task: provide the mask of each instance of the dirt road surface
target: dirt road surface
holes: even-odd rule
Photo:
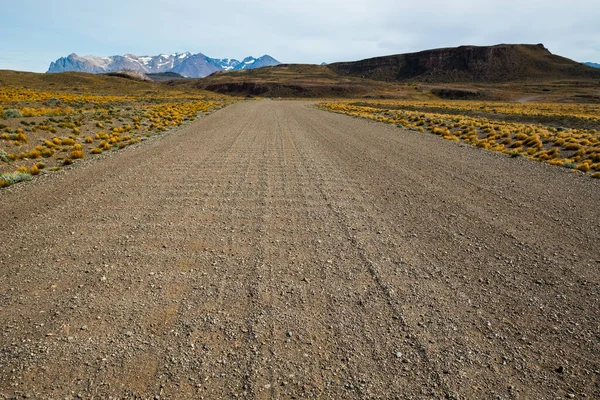
[[[263,100],[238,103],[159,138],[80,165],[74,169],[0,191],[0,396],[39,398],[341,398],[348,399],[379,398],[542,399],[600,397],[600,181],[559,168],[456,144],[434,136],[317,110],[306,103]]]

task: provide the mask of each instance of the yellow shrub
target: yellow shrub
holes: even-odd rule
[[[528,135],[523,133],[519,133],[514,136],[514,138],[517,140],[524,140],[528,138]]]
[[[38,149],[33,149],[28,153],[28,157],[26,158],[34,159],[41,158],[42,154]]]
[[[583,172],[587,172],[586,173],[591,169],[589,164],[585,162],[578,164],[577,169]]]
[[[41,156],[45,158],[51,157],[56,152],[53,149],[49,148],[45,149],[44,148],[41,152]]]
[[[579,144],[575,143],[568,143],[563,147],[567,150],[578,150],[582,147]]]
[[[512,142],[510,146],[512,148],[518,148],[522,146],[523,144],[523,142],[521,141],[514,141],[516,142]]]
[[[80,159],[84,158],[84,155],[82,151],[80,150],[74,150],[70,153],[70,157],[73,159]]]

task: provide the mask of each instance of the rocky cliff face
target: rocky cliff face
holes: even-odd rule
[[[48,72],[53,72],[74,71],[92,73],[103,73],[110,62],[106,59],[91,56],[87,57],[81,57],[74,53],[66,57],[63,57],[50,64]]]
[[[530,45],[503,44],[494,46],[465,46],[430,50],[414,53],[380,57],[354,62],[336,63],[328,65],[337,73],[384,81],[400,81],[409,80],[429,82],[501,82],[519,80],[551,78],[570,78],[579,77],[600,78],[598,71],[565,58],[551,54],[542,44]]]

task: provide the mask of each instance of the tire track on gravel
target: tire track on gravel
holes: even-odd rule
[[[335,194],[335,189],[320,185],[318,189],[321,196],[327,203],[329,208],[335,216],[350,243],[356,250],[363,264],[367,269],[370,277],[378,287],[387,304],[407,334],[409,344],[416,349],[425,366],[419,365],[420,371],[427,371],[430,376],[431,382],[421,383],[422,387],[433,387],[437,389],[427,394],[441,398],[449,398],[450,392],[440,377],[440,373],[431,361],[427,350],[415,333],[407,323],[402,311],[397,305],[399,300],[393,295],[394,291],[388,283],[384,281],[376,265],[369,257],[366,247],[354,234],[356,223],[352,223],[350,215],[358,213],[349,204],[341,202]],[[353,201],[361,204],[365,201],[361,195],[362,190],[349,176],[339,173],[340,171],[333,168],[319,168],[313,180],[319,182],[327,182],[326,175],[331,179],[331,175],[335,174],[337,180],[344,183],[345,188],[349,188],[348,192],[354,193]],[[305,144],[301,147],[306,150],[302,155],[306,165],[319,165],[314,156],[320,152],[316,149]],[[312,135],[321,135],[322,131],[309,123],[304,122],[303,128]],[[295,123],[300,124],[297,118]],[[327,156],[319,155],[323,158]]]
[[[598,182],[524,160],[513,160],[389,126],[315,110],[302,102],[243,101],[161,137],[28,184],[1,191],[0,232],[3,247],[0,258],[0,397],[30,397],[199,398],[539,398],[600,396],[598,324],[600,307]]]

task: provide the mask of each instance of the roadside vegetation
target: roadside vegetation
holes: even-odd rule
[[[396,125],[400,127],[435,134],[452,141],[464,143],[484,149],[501,152],[512,157],[526,157],[530,159],[568,168],[600,179],[600,105],[592,104],[529,103],[525,104],[511,103],[467,101],[436,101],[422,102],[400,101],[378,101],[356,102],[328,102],[317,104],[321,109]]]
[[[116,95],[85,94],[11,87],[0,87],[0,187],[5,187],[21,181],[31,180],[32,176],[59,170],[80,160],[106,152],[113,151],[135,144],[221,108],[233,101],[222,96],[202,91],[147,91],[143,93]]]

